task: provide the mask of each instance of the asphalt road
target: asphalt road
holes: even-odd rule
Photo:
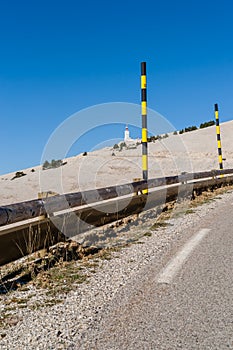
[[[184,239],[173,245],[167,254],[153,264],[143,274],[139,274],[137,283],[131,285],[130,290],[116,297],[114,304],[104,316],[95,330],[93,328],[93,339],[86,348],[108,350],[118,349],[123,350],[139,349],[168,350],[181,349],[185,350],[198,349],[205,350],[209,349],[214,350],[233,349],[233,228],[232,203],[226,203],[221,207],[212,211],[208,216],[201,220],[184,235]],[[166,273],[170,272],[169,279]]]

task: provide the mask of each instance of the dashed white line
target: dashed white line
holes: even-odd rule
[[[203,228],[194,236],[189,240],[177,254],[167,265],[160,273],[157,279],[157,283],[164,283],[168,284],[171,283],[174,277],[182,266],[185,261],[194,249],[207,234],[210,230],[211,229]]]

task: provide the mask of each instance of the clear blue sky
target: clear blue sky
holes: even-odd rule
[[[233,120],[233,103],[232,99],[233,81],[233,2],[229,0],[216,1],[152,0],[147,1],[129,0],[108,1],[48,0],[33,1],[25,0],[0,0],[0,74],[1,152],[1,174],[39,164],[44,147],[52,132],[73,113],[96,104],[111,102],[119,102],[140,103],[140,61],[146,61],[148,74],[148,106],[162,114],[178,129],[191,125],[198,125],[202,122],[213,119],[213,103],[219,103],[221,121]]]

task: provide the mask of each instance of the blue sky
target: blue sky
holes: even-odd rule
[[[233,119],[232,91],[233,87],[233,26],[232,22],[233,4],[231,0],[213,1],[194,1],[120,0],[113,2],[102,0],[97,1],[47,0],[34,1],[0,0],[0,69],[1,161],[1,174],[39,164],[45,146],[52,132],[72,114],[96,104],[115,102],[123,102],[140,104],[140,61],[147,61],[148,83],[148,106],[162,114],[177,129],[191,125],[198,125],[202,122],[213,119],[213,104],[219,102],[220,120],[225,121]],[[120,137],[118,129],[111,128],[112,138]],[[88,150],[89,144],[80,146],[80,152],[84,147]]]

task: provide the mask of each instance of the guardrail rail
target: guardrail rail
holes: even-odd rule
[[[149,209],[183,197],[192,196],[206,190],[233,184],[233,169],[225,169],[194,173],[183,173],[179,175],[160,178],[149,179],[147,182],[143,180],[125,184],[81,192],[71,193],[49,197],[45,199],[37,199],[33,200],[0,207],[0,266],[17,259],[32,252],[48,246],[72,236],[76,236],[88,229],[91,225],[100,226],[124,217],[140,212],[145,209]],[[57,227],[56,222],[60,223],[66,221],[62,234]],[[75,213],[79,223],[73,221],[70,215],[71,212]],[[143,190],[148,189],[149,194],[143,194]]]

